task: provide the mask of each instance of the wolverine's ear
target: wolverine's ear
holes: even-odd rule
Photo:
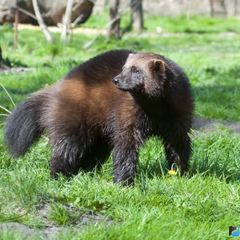
[[[165,65],[163,61],[159,60],[153,60],[152,63],[152,67],[153,71],[157,72],[161,74],[164,74],[165,72]]]

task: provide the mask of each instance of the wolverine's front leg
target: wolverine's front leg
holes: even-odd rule
[[[170,169],[174,163],[173,167],[176,171],[179,166],[181,175],[188,171],[189,163],[189,159],[192,152],[191,147],[191,140],[189,136],[190,128],[185,124],[181,124],[180,120],[179,122],[174,125],[173,123],[168,129],[171,129],[171,131],[168,131],[168,135],[163,136],[163,141],[165,148],[166,155],[168,162]]]

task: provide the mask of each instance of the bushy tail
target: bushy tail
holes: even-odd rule
[[[6,121],[5,133],[4,138],[4,142],[7,146],[10,154],[16,158],[20,156],[25,154],[29,147],[37,140],[38,140],[44,129],[41,128],[39,119],[40,117],[42,105],[44,101],[44,97],[41,95],[33,95],[33,96],[24,101],[18,105],[8,117]]]

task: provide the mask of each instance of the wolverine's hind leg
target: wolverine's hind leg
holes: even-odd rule
[[[79,126],[74,126],[68,122],[62,120],[64,119],[58,119],[60,120],[51,126],[53,126],[50,130],[50,143],[53,147],[53,151],[51,161],[51,175],[56,178],[60,172],[65,176],[69,177],[73,174],[77,174],[78,170],[79,170],[80,166],[81,159],[89,145],[90,145],[92,140],[90,132],[87,131],[84,125]],[[61,124],[58,122],[61,120]]]
[[[84,152],[84,148],[80,149],[80,148],[76,142],[71,142],[66,138],[61,140],[60,140],[56,143],[54,145],[51,162],[51,174],[52,176],[57,178],[58,174],[61,173],[65,176],[69,177],[73,174],[77,174],[79,167],[81,157]]]
[[[73,175],[77,174],[80,169],[89,170],[95,167],[98,162],[102,162],[106,160],[110,153],[110,148],[107,142],[102,139],[101,137],[97,137],[92,134],[87,135],[82,133],[77,138],[74,134],[58,138],[54,141],[53,145],[53,149],[51,164],[51,175],[56,178],[60,172],[65,176],[69,177]]]

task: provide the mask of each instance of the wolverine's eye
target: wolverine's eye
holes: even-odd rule
[[[137,74],[141,73],[139,72],[141,71],[137,68],[133,66],[131,69],[131,72]]]

